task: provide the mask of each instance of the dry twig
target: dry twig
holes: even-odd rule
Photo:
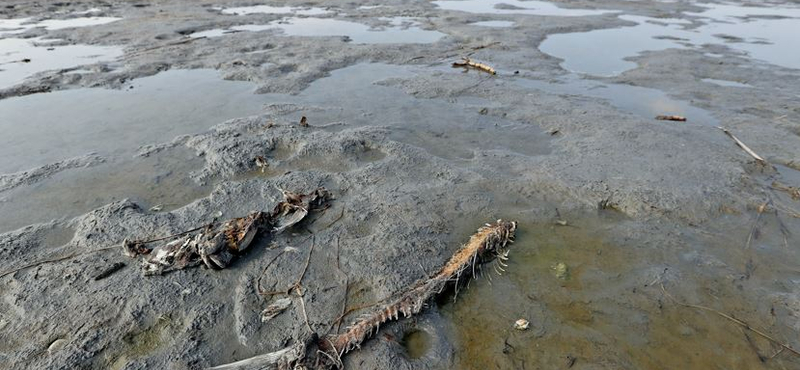
[[[736,142],[735,143],[752,157],[760,164],[765,165],[763,166],[768,166],[768,162],[756,153],[724,127],[717,127],[721,130],[732,139]]]

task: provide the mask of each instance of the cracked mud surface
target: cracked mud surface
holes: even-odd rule
[[[436,270],[482,223],[502,218],[521,222],[507,274],[475,280],[454,299],[451,292],[417,318],[385,326],[377,336],[344,358],[348,368],[507,368],[648,369],[675,368],[785,369],[800,367],[800,360],[770,343],[712,313],[678,306],[662,292],[661,285],[679,300],[729,313],[797,349],[800,311],[798,257],[800,204],[772,183],[800,186],[799,70],[743,53],[786,40],[750,40],[733,33],[691,46],[647,49],[623,60],[634,66],[611,76],[583,75],[563,68],[573,65],[537,49],[548,37],[633,26],[625,15],[663,19],[653,43],[670,40],[671,28],[701,29],[712,21],[693,16],[707,8],[703,3],[585,1],[539,5],[548,16],[517,8],[538,2],[515,1],[487,10],[458,11],[426,1],[357,3],[285,1],[274,14],[224,9],[257,4],[234,1],[71,2],[56,4],[9,0],[0,9],[0,20],[30,18],[39,28],[0,22],[0,46],[6,40],[60,40],[37,48],[78,45],[121,49],[121,56],[79,57],[75,63],[49,67],[21,61],[25,54],[0,54],[1,62],[29,63],[30,70],[0,66],[16,84],[0,86],[0,154],[0,274],[37,261],[73,255],[70,259],[31,267],[0,278],[0,360],[11,368],[199,369],[278,350],[305,334],[306,324],[296,304],[264,324],[259,313],[273,301],[255,294],[258,279],[269,289],[281,289],[297,280],[313,240],[314,250],[303,282],[310,327],[321,334],[332,329],[346,299],[348,308],[380,301]],[[139,262],[109,248],[127,239],[158,237],[275,206],[282,188],[304,193],[323,185],[333,193],[332,207],[271,240],[257,240],[251,251],[226,270],[191,269],[143,278]],[[799,22],[791,12],[781,19],[764,10],[793,4],[760,4],[740,22]],[[449,66],[465,55],[496,67],[498,76]],[[724,126],[774,166],[759,165],[715,126]],[[314,36],[316,19],[354,23],[329,36]],[[54,27],[88,15],[121,19],[77,28]],[[389,37],[406,37],[423,34],[425,43],[385,43]],[[103,280],[93,278],[118,261],[127,266]],[[655,121],[655,114],[686,115],[688,122]],[[528,318],[532,328],[522,333],[511,328],[517,318]],[[303,25],[306,36],[292,36],[287,22]],[[511,27],[485,27],[476,22],[511,21]],[[252,159],[265,157],[269,167],[261,172]],[[191,37],[210,30],[216,37]],[[297,125],[303,115],[311,127]]]

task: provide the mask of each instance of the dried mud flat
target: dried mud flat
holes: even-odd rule
[[[747,56],[741,49],[771,40],[740,40],[730,35],[715,43],[647,50],[625,60],[637,66],[608,77],[583,75],[561,68],[562,61],[536,48],[549,36],[631,26],[620,14],[693,22],[686,29],[703,28],[694,16],[705,4],[613,1],[536,4],[549,15],[518,14],[508,5],[495,8],[500,14],[450,10],[431,2],[382,1],[374,3],[286,2],[276,14],[224,10],[256,4],[230,1],[72,2],[55,4],[10,0],[0,8],[0,19],[75,19],[87,14],[121,19],[79,28],[31,28],[0,35],[3,39],[55,38],[63,44],[121,48],[121,56],[39,71],[12,85],[0,86],[0,112],[43,111],[28,121],[0,122],[8,137],[0,152],[15,160],[0,164],[0,274],[15,271],[0,278],[0,362],[11,368],[201,369],[281,349],[307,334],[306,319],[297,304],[264,323],[260,313],[279,298],[258,295],[259,282],[271,291],[290,286],[302,274],[308,326],[318,334],[334,330],[343,309],[377,302],[432,274],[482,224],[501,218],[519,221],[517,240],[505,276],[472,282],[469,289],[435,302],[421,316],[382,327],[380,334],[344,358],[346,368],[503,368],[652,369],[669,368],[784,369],[800,367],[800,359],[777,344],[800,348],[800,299],[798,257],[800,205],[788,189],[800,186],[800,111],[797,107],[799,70]],[[227,219],[270,209],[281,199],[280,188],[306,193],[322,186],[332,192],[331,206],[278,236],[260,239],[226,270],[190,269],[143,277],[139,261],[121,255],[123,239],[148,239],[193,229],[216,218]],[[102,127],[122,127],[92,136],[60,127],[57,121],[103,105],[105,93],[121,100]],[[159,89],[209,76],[188,74],[173,80],[147,80],[185,69],[216,69],[229,85],[208,84],[158,95]],[[774,338],[773,343],[711,311],[682,306],[675,300],[708,307],[743,321]],[[450,67],[465,56],[496,68],[496,75]],[[724,126],[769,163],[761,165],[715,126]],[[168,129],[128,126],[160,117]],[[312,36],[317,28],[341,27],[341,35]],[[513,21],[512,27],[484,27],[474,22]],[[687,115],[687,122],[654,120],[660,115]],[[511,329],[519,317],[531,321],[527,332]],[[782,19],[763,15],[741,16],[743,22]],[[126,265],[103,279],[95,277],[119,262]],[[48,98],[71,102],[50,110]],[[707,81],[739,81],[741,86],[721,86]],[[425,43],[385,43],[391,37]],[[260,155],[267,165],[263,172],[253,160]],[[80,147],[83,152],[60,151],[59,147]],[[754,6],[792,7],[788,4],[748,4]],[[68,257],[17,271],[22,266]],[[0,73],[15,72],[9,63]]]

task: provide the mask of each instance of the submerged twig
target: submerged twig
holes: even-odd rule
[[[745,249],[749,249],[753,238],[757,232],[759,223],[763,214],[766,210],[769,203],[770,202],[766,202],[758,207],[757,212],[757,216],[752,226],[745,245]]]
[[[781,184],[777,181],[773,181],[771,185],[771,187],[777,190],[785,192],[790,195],[792,199],[796,200],[800,200],[800,188]]]
[[[733,317],[720,311],[708,307],[686,303],[679,301],[667,292],[662,282],[660,285],[662,291],[665,296],[674,303],[684,307],[687,307],[701,310],[711,312],[730,321],[743,328],[748,330],[777,345],[793,353],[798,356],[800,356],[800,351],[796,350],[789,345],[775,339],[769,335],[757,329],[752,327],[744,321]]]

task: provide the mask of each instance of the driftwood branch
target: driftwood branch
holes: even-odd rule
[[[488,73],[492,75],[496,75],[496,70],[490,66],[486,64],[475,62],[470,59],[465,57],[466,58],[462,58],[462,61],[454,62],[452,67],[457,67],[472,68],[480,70]]]

